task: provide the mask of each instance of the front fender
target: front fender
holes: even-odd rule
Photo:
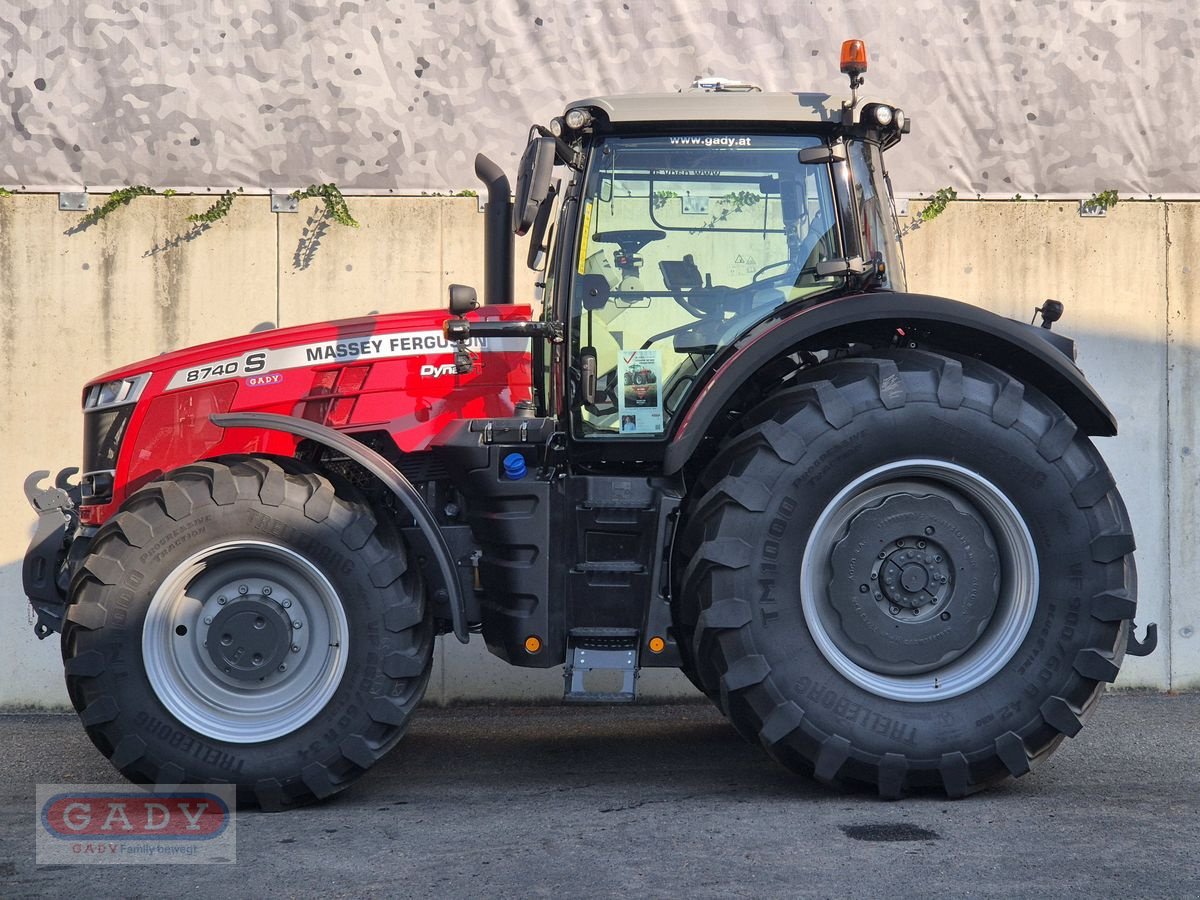
[[[668,475],[682,470],[718,417],[731,408],[743,386],[768,362],[804,348],[821,346],[823,341],[864,340],[892,335],[898,327],[939,349],[976,356],[1039,389],[1064,410],[1084,433],[1095,436],[1113,436],[1118,431],[1115,417],[1061,346],[1068,342],[1044,329],[1018,322],[966,303],[928,295],[882,291],[839,298],[795,311],[750,331],[713,361],[691,407],[677,422],[663,461]]]
[[[343,433],[311,421],[283,415],[266,413],[230,413],[210,415],[210,422],[222,428],[248,428],[281,431],[314,441],[342,453],[362,466],[390,489],[413,518],[428,542],[438,570],[450,609],[453,629],[456,637],[463,643],[468,643],[465,603],[453,555],[437,522],[413,484],[382,455]]]

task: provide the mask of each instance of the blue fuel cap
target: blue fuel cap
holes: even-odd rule
[[[527,475],[527,468],[525,460],[522,454],[514,452],[504,456],[503,463],[505,475],[509,480],[521,480]]]

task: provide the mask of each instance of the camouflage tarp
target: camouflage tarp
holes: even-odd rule
[[[685,88],[697,73],[754,80],[766,89],[846,90],[836,65],[839,43],[845,37],[864,37],[873,56],[866,91],[901,103],[916,122],[893,162],[898,191],[918,191],[944,186],[989,193],[1040,192],[1200,193],[1200,154],[1194,145],[1200,109],[1200,16],[1193,0],[954,2],[944,0],[802,3],[786,0],[580,3],[576,0],[428,0],[419,3],[367,0],[0,0],[0,103],[0,185],[46,187],[119,185],[293,187],[320,180],[371,191],[472,188],[471,160],[479,149],[511,168],[530,121],[546,122],[569,99],[598,93]]]

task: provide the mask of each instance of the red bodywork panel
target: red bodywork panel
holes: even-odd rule
[[[89,382],[93,384],[153,372],[127,424],[115,468],[111,503],[81,506],[81,522],[99,525],[114,512],[129,494],[178,466],[234,452],[293,456],[299,439],[277,431],[217,428],[208,420],[211,414],[231,411],[275,413],[305,418],[345,431],[387,431],[403,452],[423,451],[450,420],[512,416],[516,402],[531,400],[531,346],[527,338],[490,338],[471,341],[476,365],[469,375],[456,375],[453,364],[453,346],[443,338],[444,309],[373,316],[267,331],[183,349],[114,370]],[[492,306],[471,315],[472,320],[529,319],[530,306]]]

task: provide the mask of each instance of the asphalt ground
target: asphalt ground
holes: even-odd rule
[[[34,784],[111,782],[117,779],[71,715],[0,715],[0,897],[58,896],[333,897],[997,897],[1054,896],[1191,898],[1200,893],[1200,695],[1117,693],[1104,698],[1089,726],[1029,777],[963,800],[918,797],[888,804],[865,794],[841,795],[786,772],[737,736],[708,705],[612,707],[476,707],[421,710],[400,746],[360,782],[326,803],[282,814],[238,813],[235,865],[37,867],[34,862]]]

